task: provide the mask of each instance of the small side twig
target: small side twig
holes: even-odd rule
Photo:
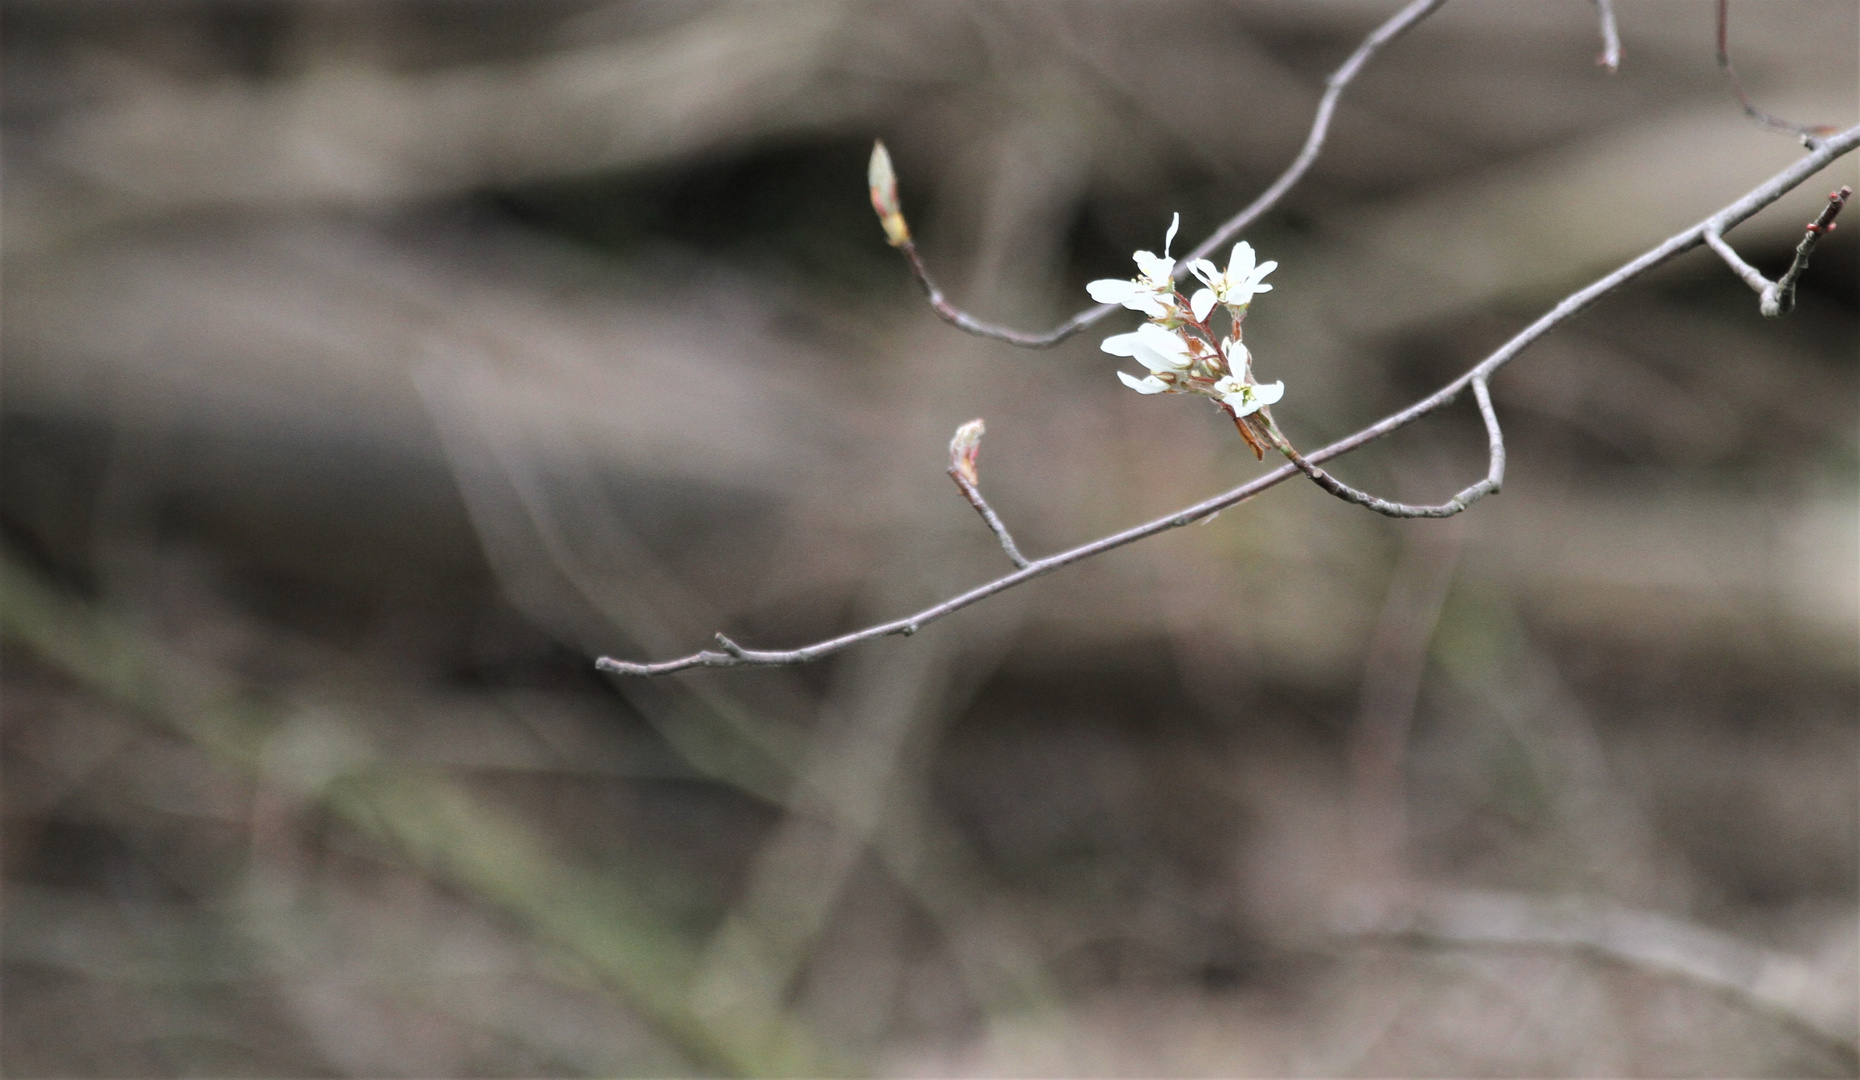
[[[1264,408],[1257,414],[1257,429],[1302,472],[1320,487],[1341,499],[1390,517],[1401,518],[1446,518],[1462,512],[1478,499],[1501,490],[1506,462],[1504,439],[1485,378],[1475,377],[1470,384],[1488,434],[1489,467],[1486,477],[1462,490],[1446,503],[1435,505],[1415,505],[1389,501],[1356,489],[1342,482],[1300,454],[1283,434]]]
[[[1835,133],[1838,129],[1825,125],[1807,125],[1774,116],[1756,106],[1747,93],[1731,61],[1728,43],[1728,22],[1729,0],[1718,0],[1716,12],[1717,18],[1716,27],[1717,65],[1725,74],[1744,113],[1753,120],[1766,127],[1795,134],[1811,149],[1816,148],[1821,138]]]
[[[960,425],[951,441],[949,475],[995,536],[1006,554],[1017,568],[1025,568],[1031,564],[1020,552],[1006,527],[978,489],[979,477],[977,466],[980,439],[985,430],[984,422],[979,418]]]
[[[949,473],[961,491],[996,537],[1004,551],[1016,567],[1026,568],[1031,562],[1021,554],[1007,529],[975,485],[966,480],[952,468]]]
[[[1835,229],[1835,221],[1852,193],[1851,187],[1844,186],[1828,196],[1828,203],[1814,221],[1807,224],[1804,237],[1798,244],[1790,266],[1777,281],[1772,282],[1742,258],[1724,239],[1720,229],[1707,229],[1703,240],[1760,296],[1760,312],[1767,318],[1779,318],[1793,311],[1798,281],[1808,264],[1810,256],[1823,237]]]
[[[1593,0],[1598,10],[1602,43],[1602,51],[1598,57],[1597,64],[1612,74],[1618,71],[1622,56],[1621,44],[1612,0]]]
[[[1794,307],[1797,282],[1807,267],[1810,255],[1823,237],[1834,230],[1836,218],[1853,192],[1850,186],[1845,186],[1830,194],[1828,203],[1814,221],[1806,225],[1804,237],[1798,244],[1791,264],[1776,284],[1773,291],[1764,294],[1761,306],[1763,315],[1773,318],[1788,314]]]

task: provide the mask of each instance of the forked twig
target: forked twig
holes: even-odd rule
[[[1824,236],[1835,229],[1835,220],[1852,194],[1852,187],[1844,186],[1828,196],[1828,203],[1813,221],[1807,224],[1804,237],[1798,244],[1790,265],[1778,281],[1772,282],[1742,258],[1723,238],[1719,230],[1711,230],[1704,235],[1705,242],[1760,296],[1760,311],[1765,317],[1780,318],[1793,310],[1798,280],[1806,269],[1812,252]]]
[[[1354,433],[1303,456],[1307,465],[1320,464],[1385,436],[1451,404],[1471,386],[1487,421],[1494,461],[1486,479],[1467,492],[1502,478],[1503,448],[1485,389],[1490,377],[1544,335],[1621,286],[1749,218],[1860,144],[1860,125],[1818,142],[1810,153],[1732,203],[1564,299],[1469,370],[1433,394]],[[1027,564],[1015,572],[983,584],[910,615],[792,650],[748,650],[730,643],[730,651],[705,651],[652,664],[601,657],[596,664],[601,670],[629,675],[658,675],[699,667],[801,664],[869,640],[892,635],[911,635],[925,626],[980,601],[1071,564],[1202,519],[1251,498],[1302,472],[1295,462],[1174,513]]]
[[[1173,276],[1180,281],[1187,273],[1190,262],[1205,257],[1274,207],[1300,180],[1321,152],[1339,98],[1375,53],[1436,10],[1446,0],[1414,0],[1373,31],[1328,79],[1303,148],[1286,170],[1249,205],[1229,219],[1177,263]],[[1101,304],[1078,312],[1047,332],[1020,331],[979,320],[951,303],[934,282],[899,216],[897,232],[887,226],[893,245],[899,248],[936,314],[967,333],[1001,340],[1022,348],[1051,348],[1120,308],[1115,304]]]

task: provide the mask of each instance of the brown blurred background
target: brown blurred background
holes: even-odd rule
[[[983,485],[1030,553],[1051,552],[1229,488],[1261,470],[1214,409],[1124,391],[1092,333],[1038,354],[960,335],[928,313],[865,203],[864,155],[883,136],[926,258],[962,305],[1020,327],[1050,326],[1183,213],[1185,249],[1260,190],[1297,152],[1325,76],[1395,3],[13,2],[5,5],[4,1068],[7,1075],[469,1076],[766,1073],[953,1075],[1855,1075],[1859,970],[1857,243],[1844,228],[1819,249],[1796,314],[1773,324],[1720,262],[1696,251],[1555,333],[1494,383],[1513,460],[1504,494],[1449,522],[1389,522],[1295,483],[1204,524],[1072,568],[934,626],[802,669],[608,680],[593,657],[668,658],[726,631],[748,646],[788,646],[900,614],[1007,568],[941,469],[951,429],[984,416]],[[1306,446],[1349,431],[1449,380],[1565,293],[1731,200],[1802,152],[1744,119],[1714,65],[1710,3],[1620,0],[1625,65],[1604,73],[1591,3],[1456,0],[1380,56],[1351,92],[1311,177],[1247,237],[1280,267],[1248,323],[1259,376],[1289,385],[1278,419]],[[1733,57],[1763,107],[1808,123],[1855,123],[1860,10],[1848,0],[1734,4]],[[1347,480],[1435,500],[1483,470],[1477,421],[1459,408],[1338,464]],[[1731,235],[1772,275],[1849,158]]]

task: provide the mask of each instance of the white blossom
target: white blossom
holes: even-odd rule
[[[1116,372],[1120,380],[1127,386],[1141,394],[1153,394],[1166,392],[1175,388],[1152,374],[1141,379],[1121,370]]]
[[[1114,279],[1102,279],[1088,283],[1088,291],[1092,299],[1100,303],[1113,303],[1155,318],[1166,317],[1169,309],[1163,301],[1159,299],[1155,290],[1140,282]]]
[[[1134,358],[1155,374],[1183,371],[1189,367],[1193,358],[1188,345],[1179,334],[1173,333],[1153,323],[1145,323],[1132,333],[1116,335],[1105,339],[1101,345],[1101,350],[1112,355]]]
[[[1238,419],[1281,400],[1284,383],[1256,384],[1252,377],[1250,351],[1239,341],[1239,324],[1253,296],[1271,289],[1262,279],[1278,266],[1276,262],[1258,263],[1252,247],[1244,241],[1234,245],[1226,271],[1220,272],[1207,260],[1195,259],[1188,268],[1205,285],[1189,300],[1189,313],[1181,312],[1172,276],[1175,264],[1168,251],[1179,228],[1179,214],[1172,218],[1161,257],[1145,250],[1134,253],[1140,277],[1126,281],[1108,279],[1091,282],[1088,289],[1094,299],[1144,312],[1151,320],[1132,332],[1104,338],[1100,349],[1112,355],[1137,359],[1150,373],[1142,378],[1119,370],[1119,380],[1141,394],[1192,392],[1220,402]],[[1231,336],[1218,340],[1206,322],[1218,304],[1227,306],[1232,323]]]
[[[1198,310],[1211,310],[1215,301],[1233,307],[1247,306],[1255,294],[1271,290],[1272,286],[1262,283],[1265,276],[1278,266],[1275,260],[1256,265],[1256,256],[1249,242],[1241,241],[1232,248],[1227,271],[1217,274],[1213,263],[1205,259],[1194,260],[1189,266],[1191,273],[1209,288],[1197,292],[1190,305]]]
[[[1228,370],[1244,379],[1249,378],[1251,361],[1250,352],[1238,338],[1228,338],[1221,343],[1222,352],[1228,361]]]
[[[1216,381],[1212,389],[1222,402],[1232,410],[1236,418],[1245,416],[1280,400],[1284,391],[1283,382],[1261,385],[1248,383],[1233,375],[1227,375]]]
[[[1173,216],[1165,238],[1164,253],[1160,257],[1147,250],[1136,251],[1132,256],[1139,269],[1139,276],[1133,280],[1101,279],[1088,283],[1087,292],[1099,303],[1113,303],[1142,312],[1152,318],[1167,318],[1174,310],[1174,261],[1169,255],[1169,249],[1179,228],[1179,212]]]

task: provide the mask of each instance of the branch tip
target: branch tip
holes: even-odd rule
[[[950,470],[971,485],[979,484],[978,467],[977,463],[980,440],[986,429],[983,419],[977,418],[963,424],[957,428],[949,444],[950,460]]]
[[[950,464],[947,470],[948,474],[997,539],[1004,551],[1017,568],[1024,568],[1031,564],[1017,548],[1007,528],[980,492],[977,462],[980,440],[985,431],[983,419],[977,418],[958,427],[950,443]]]
[[[1821,239],[1836,229],[1835,221],[1852,193],[1852,188],[1845,185],[1829,195],[1827,204],[1814,221],[1807,224],[1803,238],[1798,245],[1790,266],[1778,280],[1761,293],[1760,311],[1766,317],[1779,318],[1794,310],[1797,282],[1807,267],[1810,256]]]
[[[888,151],[881,140],[875,140],[868,166],[868,183],[870,198],[890,245],[894,247],[902,247],[911,241],[909,229],[901,210],[895,173]]]

